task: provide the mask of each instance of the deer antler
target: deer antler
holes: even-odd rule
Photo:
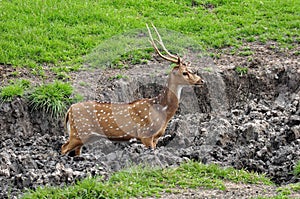
[[[148,30],[149,36],[150,37],[149,41],[159,55],[161,57],[166,60],[170,61],[174,63],[177,63],[181,61],[180,57],[174,55],[169,52],[164,45],[160,35],[157,30],[156,28],[152,23],[152,26],[154,29],[159,39],[159,42],[157,39],[156,41],[162,46],[163,50],[167,53],[169,57],[166,56],[161,53],[158,48],[152,36],[152,34],[148,25],[147,23],[146,25]]]
[[[157,28],[152,24],[151,24],[155,31],[159,39],[159,42],[157,39],[156,41],[162,46],[164,50],[169,56],[173,58],[178,59],[178,56],[171,54],[166,48],[158,31],[157,32]]]

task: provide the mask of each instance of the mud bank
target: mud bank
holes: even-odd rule
[[[64,134],[63,124],[60,119],[53,119],[41,112],[30,110],[25,100],[17,99],[10,103],[3,103],[0,107],[0,173],[1,189],[0,198],[19,195],[25,188],[34,188],[38,186],[70,184],[76,180],[89,176],[102,175],[106,178],[113,172],[134,164],[144,163],[148,165],[163,166],[177,165],[181,162],[190,159],[207,163],[214,163],[266,174],[276,183],[283,184],[299,182],[299,178],[295,177],[291,172],[300,155],[300,70],[299,61],[297,56],[286,57],[285,54],[274,52],[268,57],[261,53],[260,46],[253,46],[254,52],[258,55],[250,62],[245,62],[243,57],[236,57],[224,56],[215,61],[209,60],[195,62],[199,73],[207,82],[203,88],[187,88],[183,90],[180,107],[176,115],[171,121],[163,138],[159,141],[158,148],[153,151],[146,149],[140,144],[135,142],[118,144],[105,140],[84,147],[82,157],[60,156],[60,148],[67,138]],[[115,80],[102,71],[87,73],[77,74],[78,79],[85,79],[87,75],[101,75],[96,93],[89,94],[99,100],[125,102],[144,97],[156,96],[164,86],[167,75],[161,68],[167,68],[169,64],[155,60],[147,64],[133,67],[124,72],[124,78]],[[237,66],[248,67],[247,74],[241,74],[236,70]],[[272,64],[269,60],[278,60]],[[270,49],[264,48],[266,54]]]

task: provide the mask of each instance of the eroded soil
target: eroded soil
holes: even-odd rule
[[[300,179],[292,174],[293,167],[300,158],[300,74],[299,45],[291,50],[281,49],[274,43],[261,44],[255,43],[249,43],[238,49],[227,48],[216,52],[220,57],[212,59],[206,57],[197,59],[197,55],[190,56],[199,73],[207,82],[203,88],[185,88],[182,94],[180,107],[176,115],[170,123],[164,137],[160,140],[158,148],[154,151],[147,150],[141,144],[133,142],[122,144],[115,144],[105,139],[84,148],[82,157],[60,156],[60,147],[66,140],[61,120],[53,119],[41,112],[30,110],[25,100],[17,99],[10,103],[3,103],[0,107],[0,173],[1,189],[0,198],[15,197],[25,189],[48,185],[55,185],[60,186],[73,183],[77,179],[89,176],[102,175],[106,178],[114,172],[134,163],[144,163],[161,167],[176,165],[183,161],[190,159],[207,163],[216,163],[222,165],[264,173],[279,185],[298,182]],[[109,71],[97,70],[83,71],[72,74],[72,82],[75,88],[87,98],[108,101],[126,102],[143,97],[149,97],[157,95],[165,84],[169,64],[155,58],[146,64],[134,66],[125,71],[113,70]],[[182,193],[163,195],[170,198],[182,197],[187,198],[202,196],[221,198],[246,198],[262,195],[267,196],[274,195],[275,187],[263,187],[259,185],[241,185],[229,183],[226,185],[229,191],[207,190],[187,190]],[[14,77],[15,71],[10,71],[9,67],[2,66],[1,75],[1,82]],[[117,74],[121,74],[127,78],[113,79]],[[295,197],[299,197],[299,193],[293,193]],[[245,73],[240,69],[247,68]],[[32,78],[29,73],[25,77]]]

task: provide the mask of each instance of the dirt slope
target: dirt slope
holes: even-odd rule
[[[17,99],[10,103],[3,103],[0,107],[0,182],[0,198],[19,195],[23,189],[45,185],[60,185],[69,184],[78,179],[88,176],[101,175],[108,176],[113,172],[134,163],[143,163],[162,166],[176,165],[188,158],[206,163],[216,163],[226,166],[232,166],[238,169],[244,168],[248,170],[267,174],[275,183],[284,184],[299,182],[299,178],[295,177],[291,172],[295,164],[300,158],[300,72],[299,47],[292,50],[279,49],[275,43],[262,44],[252,43],[244,46],[253,53],[246,56],[242,48],[232,55],[233,49],[224,49],[215,53],[220,54],[219,58],[211,59],[206,57],[199,59],[196,54],[191,56],[193,64],[207,83],[204,88],[185,88],[182,94],[180,107],[175,117],[170,123],[165,136],[160,140],[158,148],[154,151],[145,150],[140,144],[133,142],[129,144],[115,144],[107,140],[102,140],[95,144],[86,146],[83,151],[83,156],[79,158],[60,155],[60,148],[66,139],[61,121],[49,118],[46,114],[36,111],[31,111],[25,100]],[[75,87],[89,99],[126,102],[143,97],[149,97],[157,95],[165,84],[168,63],[155,58],[147,64],[136,65],[125,71],[108,71],[98,70],[84,71],[72,74],[72,80]],[[208,194],[208,198],[213,195],[228,198],[234,197],[245,198],[252,197],[254,192],[258,195],[267,194],[274,194],[274,187],[261,188],[261,186],[245,185],[234,185],[228,183],[228,191],[224,192],[213,190],[189,190],[180,195],[184,198]],[[9,75],[12,71],[3,66],[1,72],[2,81],[13,77]],[[116,79],[112,80],[112,76],[120,73],[128,78]],[[179,195],[167,195],[171,198],[175,198]],[[249,68],[243,73],[243,67]],[[26,78],[32,78],[25,73]]]

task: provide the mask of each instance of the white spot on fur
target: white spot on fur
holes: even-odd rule
[[[166,111],[168,107],[168,106],[168,105],[162,108],[164,109],[161,110]]]

